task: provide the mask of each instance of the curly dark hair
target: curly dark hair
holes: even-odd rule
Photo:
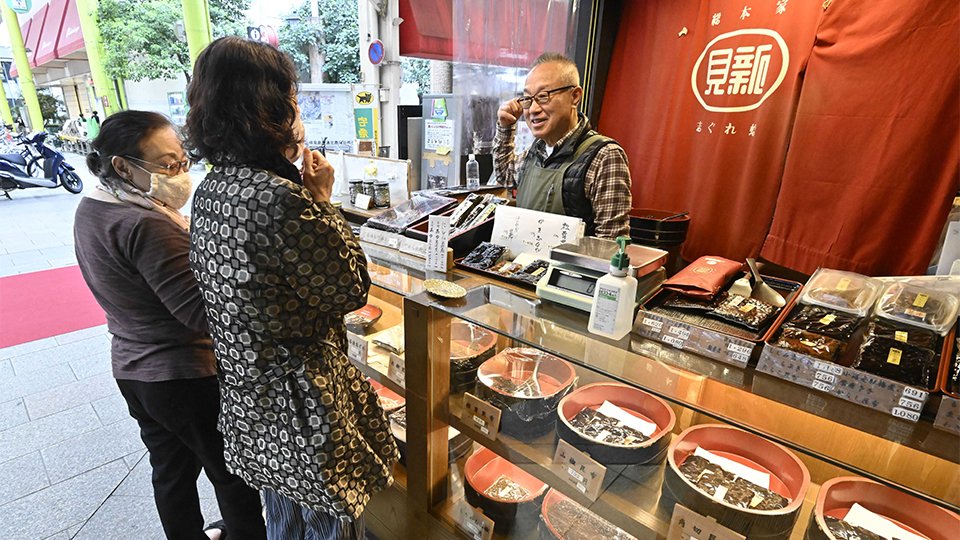
[[[195,159],[205,158],[214,165],[233,161],[269,169],[279,162],[286,151],[303,143],[292,127],[297,115],[295,104],[297,85],[297,72],[289,57],[270,45],[230,36],[217,39],[202,51],[196,61],[187,96],[190,109],[185,120],[186,146]]]

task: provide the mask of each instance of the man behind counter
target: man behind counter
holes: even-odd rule
[[[629,234],[629,213],[632,203],[630,174],[625,153],[615,141],[592,130],[588,119],[576,110],[583,95],[576,63],[561,54],[545,53],[535,61],[526,79],[523,96],[504,103],[499,110],[494,156],[497,176],[507,186],[512,179],[517,187],[517,207],[579,217],[586,223],[585,235],[609,238]],[[536,139],[529,150],[518,158],[514,152],[515,125],[522,114]]]

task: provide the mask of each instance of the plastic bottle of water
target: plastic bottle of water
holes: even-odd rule
[[[469,158],[466,164],[466,187],[471,190],[480,188],[480,179],[479,164],[476,159],[474,154],[469,154]]]

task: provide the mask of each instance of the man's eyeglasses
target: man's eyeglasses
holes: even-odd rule
[[[542,91],[533,96],[524,96],[516,99],[523,109],[529,109],[535,99],[539,105],[545,105],[550,102],[553,93],[557,93],[576,88],[576,85],[569,85],[563,87]]]
[[[188,171],[194,162],[191,159],[187,158],[181,161],[171,163],[167,165],[163,165],[130,156],[122,156],[126,159],[153,166],[165,171],[169,176],[173,176],[182,171]]]

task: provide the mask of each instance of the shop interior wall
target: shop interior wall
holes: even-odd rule
[[[951,201],[960,186],[960,60],[956,46],[960,42],[959,3],[887,0],[777,1],[747,3],[730,0],[676,0],[671,2],[625,1],[600,117],[600,131],[618,139],[630,157],[635,206],[692,212],[691,228],[683,253],[687,259],[710,253],[736,259],[758,256],[808,274],[821,265],[878,275],[924,273],[940,235]],[[742,34],[727,39],[736,47],[755,29],[771,29],[781,36],[788,53],[782,81],[758,107],[743,111],[709,111],[697,98],[695,67],[702,54],[701,77],[722,34]],[[775,56],[769,66],[771,83],[779,68]],[[719,96],[703,96],[699,97],[715,105]]]

